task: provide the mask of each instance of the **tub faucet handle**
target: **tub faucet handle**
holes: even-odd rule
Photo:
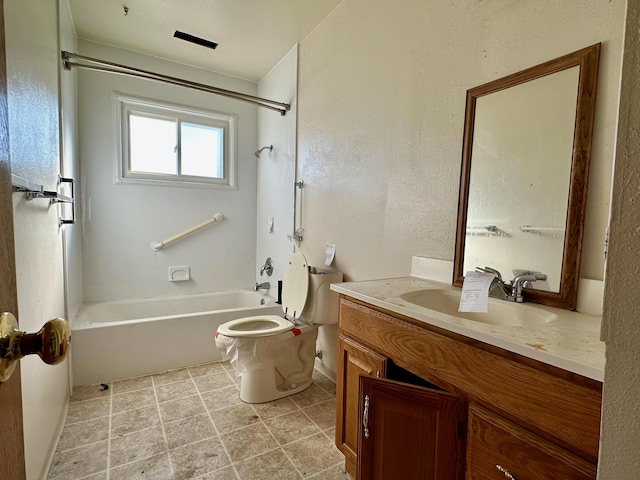
[[[265,272],[267,276],[271,276],[273,272],[273,265],[271,257],[268,257],[265,262],[265,264],[261,267],[260,272],[260,277],[261,275],[262,277]]]

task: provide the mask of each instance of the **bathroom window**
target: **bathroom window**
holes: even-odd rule
[[[235,119],[234,115],[195,109],[125,96],[113,93],[120,144],[116,183],[125,183],[206,186],[234,188],[234,157]]]

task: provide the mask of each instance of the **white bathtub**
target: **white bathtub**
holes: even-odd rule
[[[200,294],[172,297],[92,303],[83,304],[71,325],[72,335],[71,348],[74,382],[76,386],[96,384],[188,366],[220,360],[221,356],[215,345],[214,339],[215,331],[220,324],[234,319],[252,315],[281,313],[280,305],[276,304],[273,298],[257,292],[241,291]]]

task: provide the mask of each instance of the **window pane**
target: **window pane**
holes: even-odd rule
[[[129,121],[130,163],[129,171],[136,172],[176,175],[177,171],[176,152],[177,136],[176,121],[168,120],[130,114]]]
[[[187,175],[214,178],[223,178],[223,129],[184,122],[181,125],[181,175]]]

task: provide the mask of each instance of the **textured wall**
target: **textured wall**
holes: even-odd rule
[[[300,44],[298,95],[298,144],[299,179],[304,180],[303,223],[306,233],[301,248],[312,265],[323,262],[325,242],[336,243],[335,268],[343,272],[347,281],[408,275],[412,254],[453,261],[466,90],[598,42],[603,42],[585,234],[582,276],[602,280],[603,272],[602,249],[607,221],[615,135],[625,2],[621,0],[607,2],[538,0],[527,2],[500,0],[446,2],[417,0],[397,2],[372,2],[365,0],[345,0]]]
[[[79,155],[82,173],[83,271],[84,301],[93,301],[177,295],[202,292],[250,288],[253,284],[255,267],[256,191],[257,162],[253,154],[257,141],[257,107],[247,103],[180,87],[128,77],[87,71],[78,71]],[[116,162],[116,134],[111,94],[113,90],[129,95],[166,101],[181,105],[237,114],[237,189],[191,188],[128,184],[114,185],[114,174]],[[258,86],[254,83],[95,43],[80,40],[79,49],[82,54],[219,87],[255,95]],[[157,252],[150,250],[150,243],[164,240],[212,217],[217,211],[225,215],[225,220],[219,224],[211,226]],[[191,266],[191,281],[168,282],[168,266]]]
[[[46,190],[56,190],[60,158],[59,150],[58,37],[58,21],[57,2],[38,0],[10,0],[4,2],[7,62],[10,153],[13,173],[43,185]],[[46,200],[27,201],[24,195],[17,193],[13,194],[18,298],[20,329],[32,332],[38,331],[47,319],[65,316],[64,302],[62,233],[58,226],[58,209]],[[26,465],[27,479],[43,478],[45,471],[64,417],[68,392],[68,370],[67,361],[55,366],[47,366],[35,354],[21,360]]]
[[[640,377],[640,304],[637,293],[640,289],[640,209],[638,203],[640,196],[640,29],[640,3],[629,1],[623,66],[617,149],[613,184],[609,250],[607,263],[603,320],[603,337],[606,342],[606,363],[603,399],[603,417],[598,479],[626,479],[637,478],[640,470]]]
[[[582,273],[587,278],[603,279],[602,245],[607,221],[617,104],[624,2],[551,1],[519,2],[499,0],[448,2],[409,0],[401,2],[369,2],[362,0],[344,0],[321,25],[300,44],[299,85],[299,177],[305,181],[303,212],[306,235],[302,248],[312,264],[321,261],[325,242],[337,243],[336,267],[353,280],[408,274],[412,254],[453,260],[465,97],[467,89],[598,42],[603,41]]]

